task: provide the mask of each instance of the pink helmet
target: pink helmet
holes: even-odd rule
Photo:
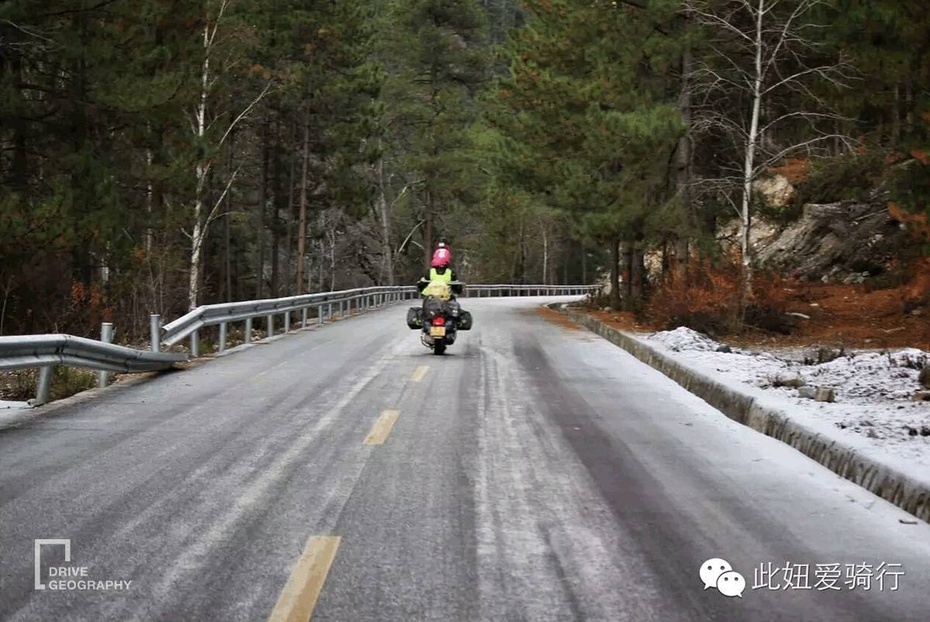
[[[448,267],[451,262],[451,253],[446,247],[439,247],[434,253],[432,257],[431,266],[434,268]]]

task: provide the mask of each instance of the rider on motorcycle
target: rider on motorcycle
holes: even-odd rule
[[[431,263],[431,267],[419,281],[417,285],[419,291],[422,295],[427,286],[434,281],[449,283],[449,282],[458,280],[455,271],[451,267],[451,253],[444,242],[439,242],[436,250],[433,255]]]
[[[417,283],[418,290],[424,298],[424,308],[430,296],[440,297],[448,300],[452,308],[456,311],[456,317],[461,309],[454,295],[461,293],[462,285],[458,283],[457,275],[451,267],[451,253],[444,242],[440,242],[432,257],[431,268]],[[452,281],[457,284],[452,285]]]

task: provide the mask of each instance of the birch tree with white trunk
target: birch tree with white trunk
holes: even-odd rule
[[[235,116],[213,145],[207,146],[208,134],[212,133],[216,118],[222,118],[223,114],[215,114],[211,107],[211,96],[221,73],[214,68],[215,57],[219,43],[217,36],[230,5],[230,0],[205,0],[206,17],[202,33],[202,59],[200,67],[199,97],[189,125],[200,154],[195,164],[195,186],[192,209],[192,230],[187,234],[191,242],[189,269],[188,302],[190,311],[198,307],[202,256],[204,244],[209,226],[220,214],[219,209],[234,183],[239,169],[234,170],[225,183],[223,189],[212,205],[207,205],[207,182],[215,159],[213,154],[221,150],[234,129],[267,94],[271,86],[270,81],[257,96]],[[213,16],[213,8],[216,4],[216,12]]]
[[[705,188],[724,196],[736,210],[740,219],[740,241],[744,301],[752,297],[753,256],[750,243],[754,182],[768,169],[792,155],[803,153],[812,157],[838,140],[850,144],[848,137],[821,130],[822,122],[840,119],[813,90],[816,82],[842,88],[848,84],[851,68],[842,58],[825,61],[816,35],[825,25],[813,23],[811,15],[815,8],[831,4],[829,0],[685,0],[686,12],[706,33],[706,54],[696,62],[696,70],[692,78],[694,101],[694,132],[699,133],[718,133],[728,137],[739,155],[729,173],[706,183]],[[774,131],[793,123],[806,126],[805,139],[777,145]],[[775,104],[784,101],[803,101],[805,109],[781,109]]]

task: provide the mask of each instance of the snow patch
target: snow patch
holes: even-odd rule
[[[26,402],[8,401],[0,400],[0,410],[12,409],[12,410],[29,408],[29,406]]]
[[[693,351],[714,351],[721,345],[703,334],[686,327],[679,327],[670,331],[664,331],[653,334],[650,339],[659,342],[671,350],[678,352],[686,350]]]
[[[709,376],[763,390],[791,417],[831,434],[837,441],[868,445],[870,454],[889,457],[894,462],[905,462],[924,477],[930,477],[930,402],[913,400],[914,393],[921,391],[918,376],[922,365],[930,364],[930,352],[909,348],[891,352],[852,351],[823,364],[809,364],[769,352],[752,352],[736,348],[729,352],[716,351],[722,344],[690,329],[682,327],[643,337],[646,341],[682,363]],[[797,386],[784,386],[784,382],[796,378],[811,387],[832,387],[835,391],[835,403],[818,402],[799,396]]]

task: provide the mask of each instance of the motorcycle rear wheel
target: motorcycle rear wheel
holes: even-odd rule
[[[444,354],[446,347],[446,343],[443,341],[436,341],[433,346],[433,354],[438,355]]]

